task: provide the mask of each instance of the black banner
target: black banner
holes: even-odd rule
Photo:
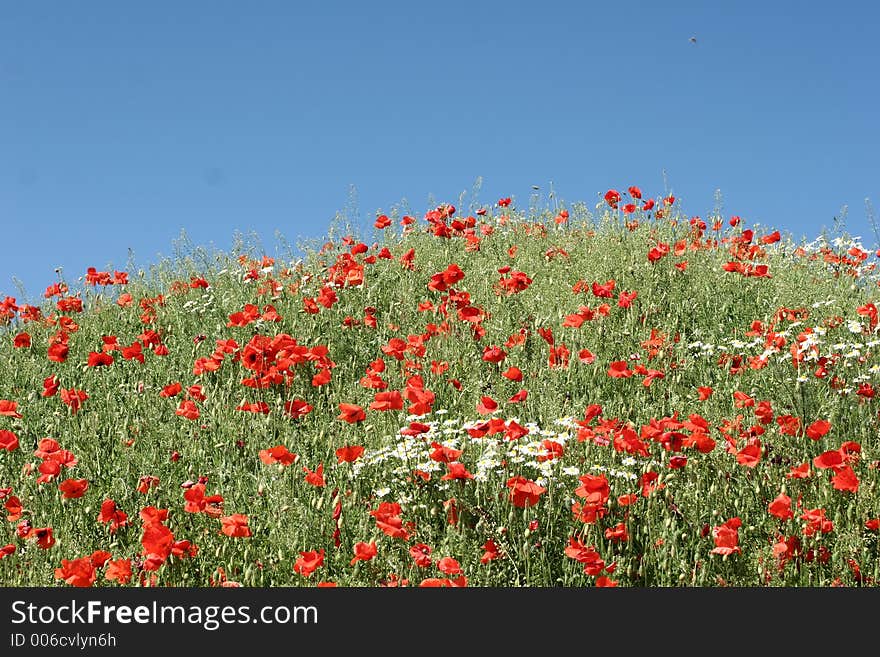
[[[223,654],[279,646],[340,650],[380,650],[382,654],[420,651],[420,646],[452,651],[483,649],[519,651],[576,645],[613,651],[639,649],[651,650],[670,645],[711,648],[733,641],[762,648],[831,645],[842,637],[871,636],[878,595],[872,590],[844,589],[444,589],[316,588],[224,589],[135,588],[131,589],[0,588],[0,655],[11,655],[36,649],[100,654],[193,649],[218,649]]]

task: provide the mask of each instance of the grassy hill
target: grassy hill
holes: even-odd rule
[[[468,215],[446,204],[419,217],[379,216],[369,234],[340,236],[285,262],[244,247],[228,255],[198,249],[143,272],[90,271],[78,282],[52,284],[39,308],[7,298],[0,308],[0,496],[7,515],[0,528],[0,585],[130,585],[368,586],[389,585],[548,586],[816,586],[873,584],[878,575],[878,458],[876,256],[844,235],[800,245],[770,228],[751,229],[736,217],[689,218],[673,198],[648,200],[634,187],[591,208],[582,204],[521,212],[507,199]]]

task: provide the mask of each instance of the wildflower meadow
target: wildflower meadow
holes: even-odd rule
[[[210,586],[739,587],[871,586],[880,578],[878,472],[880,468],[878,254],[842,231],[806,241],[734,216],[689,217],[679,200],[630,186],[585,203],[520,209],[510,197],[460,210],[448,203],[412,215],[396,209],[359,230],[335,224],[324,241],[270,254],[242,240],[229,254],[193,245],[143,271],[97,266],[81,273],[59,272],[36,305],[7,296],[0,309],[0,585],[33,587]]]

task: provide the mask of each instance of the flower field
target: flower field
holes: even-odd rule
[[[385,586],[720,587],[874,586],[880,576],[880,429],[877,253],[845,234],[801,242],[734,216],[689,217],[673,196],[650,198],[634,186],[600,196],[597,204],[522,210],[509,198],[462,211],[446,203],[415,217],[396,211],[378,216],[363,236],[344,230],[296,258],[242,246],[227,254],[194,248],[145,272],[90,269],[70,282],[59,276],[35,306],[6,297],[0,309],[0,586]]]

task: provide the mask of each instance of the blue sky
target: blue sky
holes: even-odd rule
[[[227,249],[236,231],[259,234],[268,252],[274,254],[278,230],[290,241],[323,235],[338,211],[368,219],[405,201],[420,218],[431,202],[454,202],[482,179],[478,201],[489,204],[505,195],[526,206],[534,184],[565,202],[594,201],[607,189],[639,185],[649,197],[672,191],[690,216],[709,216],[720,189],[723,213],[813,238],[848,206],[846,229],[875,245],[864,199],[880,205],[880,180],[876,28],[880,18],[877,3],[729,2],[269,2],[40,2],[7,3],[0,14],[0,213],[5,240],[0,267],[0,293],[25,299],[12,278],[20,280],[29,296],[40,295],[61,266],[67,280],[82,275],[88,267],[125,269],[131,252],[140,267],[171,253],[182,228],[194,243]]]

